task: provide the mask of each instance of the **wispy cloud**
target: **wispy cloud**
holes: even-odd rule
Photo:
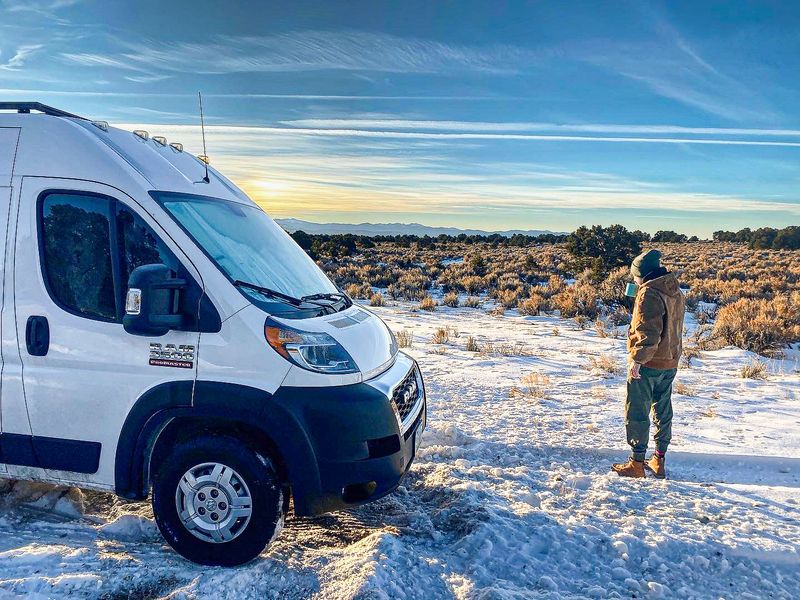
[[[0,70],[13,71],[21,69],[28,58],[43,48],[42,44],[31,44],[29,45],[22,45],[17,48],[8,60],[3,60],[0,54]]]
[[[588,210],[617,209],[698,212],[729,213],[749,211],[800,215],[800,203],[733,195],[682,191],[654,183],[603,173],[518,162],[469,163],[401,143],[394,147],[396,152],[369,151],[366,161],[363,147],[338,144],[334,150],[289,128],[272,128],[209,126],[207,130],[213,164],[230,176],[273,214],[285,215],[336,210],[343,213],[380,213],[398,213],[484,215],[490,210],[522,211],[545,210]],[[194,126],[129,124],[122,127],[149,129],[185,143],[187,149],[200,148],[199,128]]]
[[[20,14],[29,13],[39,18],[43,18],[64,24],[69,23],[57,13],[64,9],[80,4],[86,0],[0,0],[0,15],[4,12],[10,14]]]
[[[174,41],[148,40],[124,43],[122,50],[104,56],[69,53],[61,54],[66,61],[82,64],[107,60],[108,64],[128,69],[145,68],[163,72],[214,74],[252,72],[287,72],[325,70],[367,71],[409,73],[445,73],[466,71],[502,74],[513,74],[542,60],[543,54],[529,49],[507,45],[469,46],[362,31],[299,31],[258,36],[217,35],[201,43]]]
[[[774,120],[777,116],[775,111],[759,93],[738,78],[711,64],[694,45],[682,36],[666,17],[643,5],[639,8],[646,13],[655,35],[647,41],[638,42],[601,39],[571,44],[564,47],[565,55],[614,73],[643,85],[656,94],[713,115],[736,121],[760,121]],[[745,71],[739,63],[737,72],[740,76]]]
[[[216,126],[218,131],[233,131],[257,133],[273,133],[326,137],[377,138],[447,140],[496,140],[542,142],[622,143],[655,144],[686,144],[752,146],[800,147],[800,141],[788,141],[718,138],[603,136],[548,134],[462,132],[402,131],[363,129],[342,129],[263,126],[255,127],[242,127]]]
[[[796,129],[693,127],[666,124],[642,125],[611,124],[524,122],[502,122],[388,119],[297,119],[281,122],[286,125],[299,127],[337,129],[346,129],[433,130],[480,132],[513,132],[536,131],[635,134],[724,135],[794,137],[800,136],[800,130]]]

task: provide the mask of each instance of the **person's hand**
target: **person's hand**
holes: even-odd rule
[[[628,365],[628,380],[630,381],[636,379],[641,379],[640,370],[640,364],[636,362],[632,361]]]

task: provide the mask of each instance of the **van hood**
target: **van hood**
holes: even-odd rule
[[[310,332],[320,332],[327,333],[343,346],[355,362],[365,380],[379,373],[388,366],[395,357],[398,350],[396,342],[388,327],[379,317],[362,307],[354,305],[349,308],[336,314],[300,320],[294,319],[284,319],[273,316],[272,319],[280,324]]]

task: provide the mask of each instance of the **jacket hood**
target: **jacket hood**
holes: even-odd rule
[[[650,280],[643,282],[641,286],[643,288],[652,288],[668,296],[674,296],[681,293],[679,287],[678,281],[674,274],[668,272],[668,273]]]

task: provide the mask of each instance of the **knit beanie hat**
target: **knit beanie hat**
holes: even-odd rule
[[[631,267],[631,274],[635,277],[641,277],[643,278],[656,269],[660,267],[660,262],[661,252],[655,249],[651,249],[640,254],[633,261]]]

